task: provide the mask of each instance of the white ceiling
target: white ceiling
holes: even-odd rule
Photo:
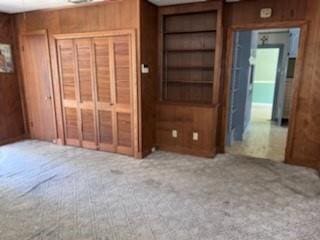
[[[30,11],[44,9],[56,8],[63,7],[72,6],[75,4],[68,3],[68,0],[0,0],[0,12],[11,13],[25,12]],[[151,2],[159,6],[178,4],[188,3],[193,2],[202,2],[207,0],[148,0]],[[103,1],[105,0],[93,0],[93,2],[96,2]]]

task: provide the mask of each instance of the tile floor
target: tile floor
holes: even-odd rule
[[[264,105],[253,105],[252,112],[252,116],[250,125],[244,137],[244,141],[240,142],[235,142],[231,147],[227,147],[226,151],[231,154],[249,156],[258,158],[262,158],[269,159],[280,162],[284,162],[286,144],[287,138],[287,127],[280,127],[278,126],[269,119],[271,119],[272,107]]]

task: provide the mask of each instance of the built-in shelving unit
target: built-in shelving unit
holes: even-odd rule
[[[201,12],[181,13],[166,15],[162,18],[162,46],[163,50],[162,63],[161,96],[161,101],[173,101],[200,104],[210,104],[213,100],[213,91],[214,73],[217,26],[217,11],[213,10],[211,11]]]

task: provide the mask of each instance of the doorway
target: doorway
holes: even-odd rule
[[[292,89],[294,80],[295,64],[298,53],[300,34],[300,28],[287,28],[285,29],[265,29],[235,32],[233,47],[233,54],[232,73],[230,86],[228,123],[226,143],[227,146],[226,151],[232,154],[243,155],[260,158],[265,158],[280,162],[285,160],[286,145],[287,141],[289,116],[292,103]]]

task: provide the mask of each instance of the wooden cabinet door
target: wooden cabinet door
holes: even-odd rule
[[[76,75],[75,52],[73,40],[59,40],[57,43],[57,47],[60,79],[61,97],[63,112],[64,129],[65,141],[67,145],[80,146],[80,124],[79,119],[77,97],[78,99],[78,93],[76,90],[78,86]]]
[[[24,78],[25,93],[29,126],[31,138],[48,141],[52,141],[55,137],[55,129],[53,111],[53,101],[51,93],[51,72],[49,54],[47,33],[43,31],[27,34],[23,36],[23,43],[24,47],[23,56]]]
[[[76,62],[76,68],[77,72],[76,75],[78,86],[76,90],[78,97],[78,116],[80,128],[79,134],[80,136],[81,146],[92,149],[96,149],[97,145],[95,111],[95,95],[94,72],[93,52],[92,43],[92,39],[74,39]]]
[[[96,80],[95,84],[96,88],[96,110],[97,124],[98,146],[100,150],[114,152],[116,151],[115,138],[116,132],[115,134],[114,121],[114,116],[113,111],[114,107],[113,103],[114,95],[114,88],[112,82],[113,64],[112,43],[110,38],[106,37],[107,38],[95,38],[93,42],[95,58],[95,66]]]
[[[116,151],[120,153],[131,155],[133,154],[133,145],[134,141],[133,134],[133,127],[132,104],[132,68],[134,67],[132,61],[132,52],[130,38],[129,34],[122,36],[112,37],[111,41],[112,41],[111,47],[112,51],[111,54],[112,54],[111,58],[113,58],[112,65],[113,70],[112,73],[112,89],[114,92],[113,106],[114,110],[113,115],[113,125],[116,134],[114,139],[116,147]]]

